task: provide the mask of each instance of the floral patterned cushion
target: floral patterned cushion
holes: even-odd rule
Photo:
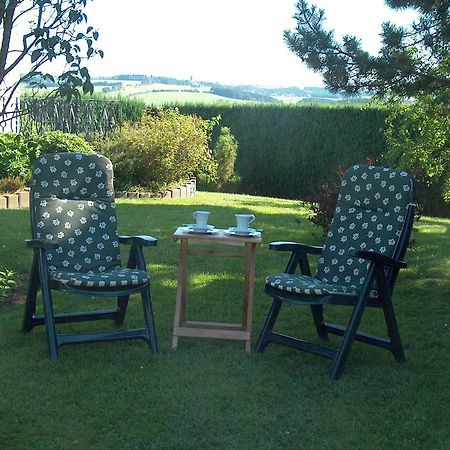
[[[112,163],[104,156],[72,153],[55,153],[41,156],[34,164],[32,186],[32,220],[33,238],[44,239],[61,244],[56,249],[47,251],[50,272],[57,273],[86,274],[91,277],[103,273],[117,274],[116,269],[121,266],[114,197]]]
[[[57,272],[51,272],[50,277],[55,280],[68,286],[78,288],[115,288],[137,286],[143,285],[149,281],[149,276],[147,272],[135,269],[120,268],[119,267],[109,271],[98,273],[85,273],[65,272],[61,271]]]
[[[392,257],[406,217],[407,206],[414,201],[412,180],[408,174],[391,169],[369,165],[355,165],[347,170],[343,178],[335,212],[318,264],[317,272],[315,278],[284,274],[274,275],[268,278],[268,284],[279,289],[308,294],[358,292],[363,284],[369,265],[369,261],[352,256],[355,250],[375,251]]]
[[[270,285],[270,286],[283,291],[308,295],[321,295],[338,294],[357,295],[358,291],[356,288],[341,285],[329,284],[323,282],[316,278],[303,275],[293,275],[284,273],[282,274],[278,274],[272,275],[266,278],[266,284]]]

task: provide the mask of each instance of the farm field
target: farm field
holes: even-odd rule
[[[204,104],[217,103],[241,103],[245,101],[241,100],[233,99],[223,97],[206,92],[189,92],[181,90],[181,91],[150,92],[149,91],[128,95],[128,97],[141,99],[150,105],[159,106],[166,104],[173,104],[200,103]]]
[[[131,74],[97,78],[93,76],[91,80],[94,85],[94,91],[96,95],[113,99],[120,98],[131,98],[142,101],[151,106],[195,104],[205,104],[224,103],[231,104],[247,102],[254,103],[276,103],[289,105],[317,103],[326,104],[338,104],[343,103],[347,104],[367,102],[368,98],[345,99],[331,93],[324,88],[318,87],[309,87],[301,88],[297,86],[285,87],[275,87],[252,85],[224,85],[215,82],[184,80],[166,77],[156,77]],[[32,93],[30,83],[24,83],[21,87],[21,95],[28,95]],[[46,83],[47,93],[55,88],[56,84]]]
[[[241,103],[244,101],[224,97],[210,93],[208,87],[202,86],[194,89],[190,86],[171,84],[154,83],[152,84],[142,84],[136,81],[130,80],[110,80],[111,88],[106,85],[107,81],[101,79],[102,85],[96,85],[95,92],[114,97],[119,95],[123,98],[131,98],[143,100],[149,105],[160,106],[168,104],[205,103],[207,104],[220,102],[233,103]],[[122,83],[118,89],[114,88],[114,83]],[[93,80],[94,85],[101,80]]]

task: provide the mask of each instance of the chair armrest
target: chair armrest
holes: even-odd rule
[[[319,254],[323,251],[323,247],[319,246],[312,246],[298,243],[294,242],[282,241],[276,241],[278,242],[273,242],[269,244],[269,249],[279,251],[290,251],[296,253]]]
[[[355,257],[366,259],[377,264],[385,266],[389,266],[395,268],[401,269],[407,267],[407,263],[403,261],[400,261],[390,257],[377,252],[371,251],[355,251],[354,254]]]
[[[133,236],[129,236],[123,235],[119,237],[119,243],[127,245],[151,246],[156,246],[157,244],[157,239],[153,237],[144,235]]]
[[[36,249],[39,248],[48,250],[55,249],[59,247],[58,243],[43,239],[34,239],[30,240],[26,240],[25,242],[27,247],[32,249]]]

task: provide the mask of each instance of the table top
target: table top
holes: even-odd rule
[[[260,244],[262,243],[262,238],[260,233],[258,236],[240,236],[227,233],[226,230],[220,229],[216,229],[212,232],[204,233],[195,233],[187,231],[185,227],[178,227],[172,236],[174,240],[181,239],[186,239],[193,242],[216,243],[221,243],[231,245],[246,245],[247,243]]]

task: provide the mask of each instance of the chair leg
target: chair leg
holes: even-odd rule
[[[352,345],[360,323],[365,307],[365,295],[361,294],[353,310],[349,323],[343,336],[341,344],[337,352],[333,362],[330,374],[330,378],[334,380],[338,380],[342,374]]]
[[[127,296],[121,296],[117,298],[117,311],[115,321],[115,325],[119,326],[123,325],[124,320],[127,309],[129,299],[129,295],[125,295]]]
[[[280,299],[274,298],[259,337],[255,349],[255,351],[260,353],[264,352],[265,349],[269,342],[266,338],[266,334],[272,331],[279,314],[281,307],[283,303]]]
[[[394,356],[397,361],[404,361],[405,357],[401,341],[397,322],[396,320],[394,308],[391,299],[389,299],[384,302],[383,309],[384,315],[386,322],[388,334],[391,342],[392,347],[391,350]]]
[[[27,332],[31,331],[34,325],[33,322],[33,316],[36,312],[36,302],[37,294],[39,287],[39,273],[38,269],[37,258],[34,256],[28,284],[27,294],[24,313],[22,327],[22,331]]]
[[[314,321],[316,327],[317,333],[320,338],[327,338],[328,334],[326,330],[324,329],[323,325],[324,321],[323,310],[323,305],[311,305],[311,310]]]
[[[44,312],[46,333],[47,337],[48,349],[49,356],[54,360],[58,359],[59,354],[57,340],[55,323],[51,291],[48,287],[48,285],[45,281],[42,285],[42,292]]]
[[[157,353],[158,351],[156,332],[152,307],[151,295],[150,290],[149,286],[141,292],[144,314],[145,320],[148,331],[149,337],[149,344],[150,348],[153,353]]]
[[[43,301],[44,316],[47,339],[49,356],[54,360],[58,359],[59,354],[54,315],[51,290],[49,285],[48,274],[48,267],[45,252],[40,248],[38,257],[39,276]]]

